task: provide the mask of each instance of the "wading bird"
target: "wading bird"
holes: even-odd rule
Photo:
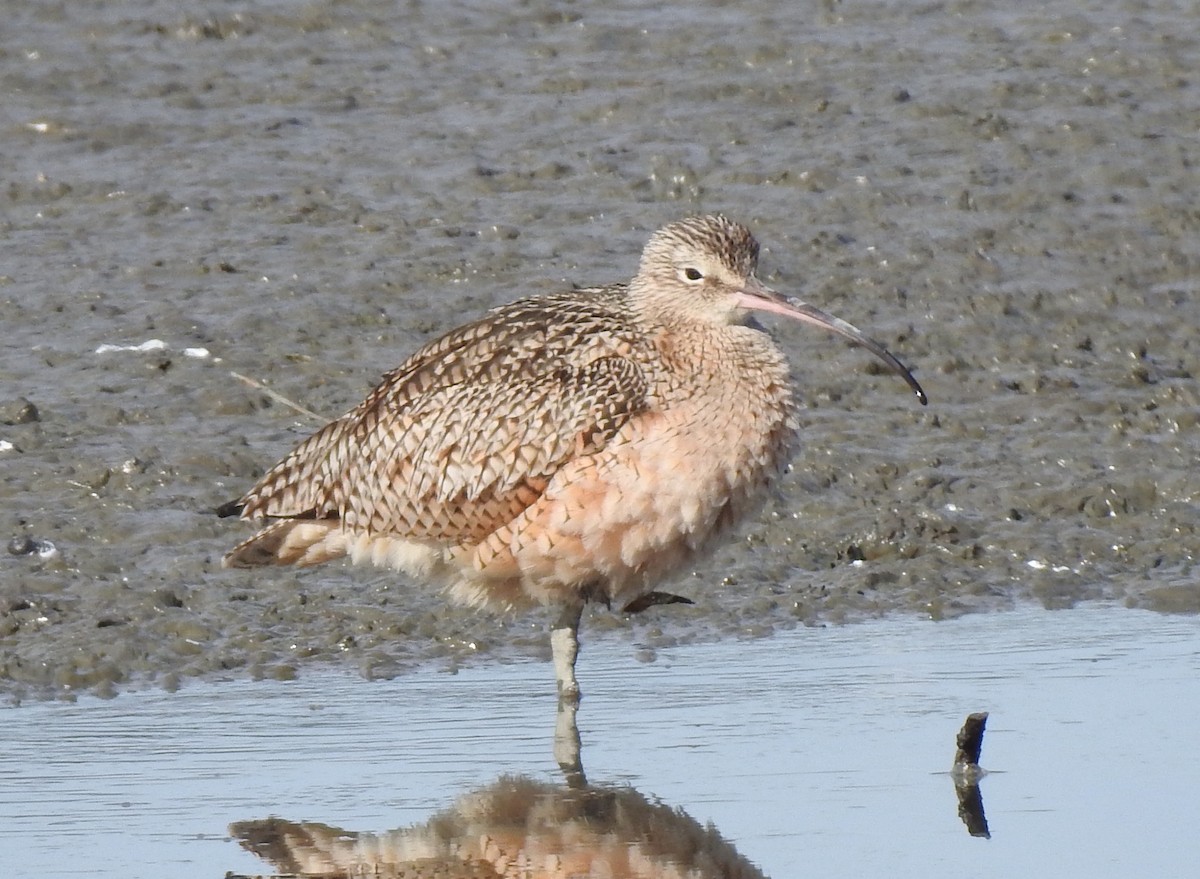
[[[758,507],[798,441],[794,400],[785,355],[750,315],[755,311],[779,314],[834,332],[869,350],[903,378],[924,405],[927,397],[909,371],[883,347],[841,319],[772,291],[755,277],[759,246],[748,229],[719,215],[676,221],[652,234],[631,282],[518,300],[431,341],[385,377],[363,402],[298,445],[242,497],[217,511],[266,525],[226,555],[226,566],[311,565],[339,558],[391,568],[445,588],[453,601],[505,610],[544,604],[560,610],[550,635],[560,696],[576,698],[577,629],[585,603],[599,602],[633,610],[675,598],[652,590],[656,583],[717,544],[723,534]]]

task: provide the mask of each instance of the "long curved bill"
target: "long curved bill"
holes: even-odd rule
[[[908,384],[922,405],[927,405],[928,399],[924,391],[908,369],[884,347],[847,322],[824,312],[800,300],[782,296],[764,285],[756,282],[748,284],[737,295],[738,304],[742,308],[772,313],[798,320],[829,331],[841,336],[873,353]]]

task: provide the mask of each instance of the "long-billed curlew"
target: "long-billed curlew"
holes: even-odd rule
[[[562,609],[550,635],[560,695],[576,697],[577,629],[585,602],[653,604],[652,585],[717,542],[718,537],[755,508],[787,463],[798,434],[786,357],[749,314],[760,309],[830,330],[870,350],[903,378],[924,404],[925,394],[906,368],[884,348],[847,323],[768,289],[755,276],[759,246],[747,228],[717,215],[673,222],[651,236],[632,282],[514,301],[429,343],[384,378],[362,403],[300,444],[241,498],[220,508],[218,514],[271,523],[227,554],[225,565],[314,564],[345,556],[443,585],[459,603],[508,609],[541,604]]]

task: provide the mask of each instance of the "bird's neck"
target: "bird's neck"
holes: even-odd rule
[[[757,326],[715,324],[697,321],[685,322],[676,321],[649,327],[646,337],[656,352],[661,366],[677,380],[703,394],[706,389],[718,389],[723,396],[746,385],[752,386],[757,394],[767,387],[789,388],[790,384],[788,363],[783,353],[767,333]]]

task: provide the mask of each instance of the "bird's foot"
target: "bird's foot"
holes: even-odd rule
[[[578,705],[581,699],[581,692],[577,681],[564,682],[560,680],[558,683],[558,698],[560,705],[565,704]]]
[[[668,604],[695,604],[692,600],[686,597],[658,591],[652,591],[637,597],[626,604],[623,609],[623,613],[637,614],[651,607]]]

